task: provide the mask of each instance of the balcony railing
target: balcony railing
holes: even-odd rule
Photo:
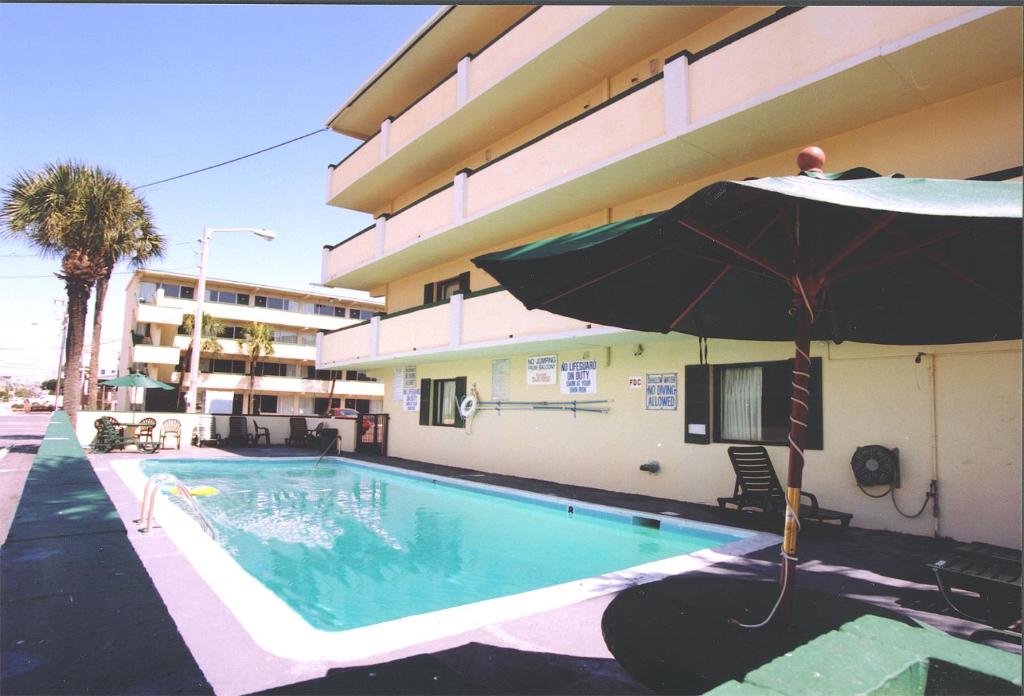
[[[660,191],[668,180],[698,180],[721,169],[725,161],[745,162],[776,154],[781,144],[813,132],[842,132],[876,120],[882,107],[894,115],[951,96],[947,91],[908,87],[914,75],[957,71],[964,89],[977,88],[1020,72],[1019,31],[1005,20],[995,33],[988,29],[966,30],[990,15],[1011,9],[947,7],[865,7],[852,14],[847,7],[788,8],[694,55],[684,51],[668,61],[663,72],[476,169],[459,172],[451,185],[378,222],[370,232],[325,250],[323,283],[369,289],[438,263],[442,252],[445,258],[520,238],[526,233]],[[1006,45],[999,58],[965,60],[962,49],[982,40]],[[758,128],[774,128],[772,137],[734,137]],[[819,29],[839,21],[845,25],[841,35]],[[779,45],[801,45],[799,52],[777,51]],[[815,51],[804,51],[804,37],[813,37]],[[433,239],[452,232],[452,240],[434,244]],[[804,114],[798,118],[781,115],[795,110]],[[821,89],[829,93],[827,105],[820,100]]]
[[[167,365],[178,365],[181,354],[181,350],[175,346],[160,346],[152,345],[138,344],[132,346],[132,363]]]
[[[492,346],[496,343],[528,343],[538,341],[578,341],[582,338],[625,331],[620,329],[586,323],[540,310],[528,310],[508,292],[499,287],[464,296],[455,294],[450,300],[397,313],[323,335],[318,350],[317,365],[323,368],[371,366],[431,354],[467,351]]]

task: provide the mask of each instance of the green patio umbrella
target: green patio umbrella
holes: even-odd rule
[[[810,340],[855,341],[888,344],[941,344],[1021,338],[1022,183],[887,177],[862,167],[831,175],[821,172],[825,154],[812,147],[799,154],[800,175],[716,182],[668,210],[478,257],[472,260],[530,309],[541,309],[585,321],[643,331],[680,332],[705,337],[753,340],[795,340],[788,490],[779,611],[782,625],[790,625],[807,407]]]
[[[98,383],[102,386],[125,387],[148,389],[158,388],[168,390],[174,389],[173,386],[151,378],[146,375],[138,373],[133,373]],[[137,409],[133,404],[133,420]]]

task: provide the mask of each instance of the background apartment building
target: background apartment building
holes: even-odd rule
[[[785,430],[770,422],[788,398],[787,378],[772,388],[770,376],[789,371],[792,344],[711,340],[707,355],[713,376],[703,403],[686,404],[688,367],[702,362],[697,339],[592,325],[524,307],[470,261],[476,255],[669,208],[714,180],[796,174],[795,153],[810,143],[825,148],[830,172],[863,165],[880,172],[939,178],[1020,179],[1022,159],[1022,9],[993,7],[453,6],[438,12],[329,119],[331,129],[366,141],[328,171],[328,204],[374,214],[374,224],[323,251],[322,283],[362,289],[387,299],[387,314],[324,335],[318,354],[320,367],[364,370],[386,382],[383,409],[391,414],[390,454],[478,469],[712,504],[732,491],[733,475],[725,450],[730,442],[715,425],[724,419],[723,375],[740,366],[759,366],[765,376],[763,442],[780,470],[785,465]],[[829,506],[854,512],[856,525],[1016,545],[1021,535],[1021,343],[1005,342],[955,346],[884,346],[814,342],[819,417],[806,458],[805,486]],[[904,509],[916,509],[934,479],[941,493],[941,516],[902,517],[887,500],[871,500],[858,491],[849,466],[853,451],[866,443],[900,448],[903,483],[896,496]],[[586,399],[605,402],[607,413],[546,410],[480,411],[466,429],[456,409],[459,397],[475,385],[482,400],[547,401]],[[686,433],[684,411],[708,407],[713,426],[702,434]],[[560,365],[582,366],[588,383],[568,386]],[[662,464],[656,476],[639,469],[650,459]],[[671,398],[646,399],[652,383]]]
[[[274,333],[274,354],[262,357],[255,370],[253,414],[325,414],[333,385],[332,406],[354,408],[362,412],[378,412],[384,387],[360,370],[317,370],[315,362],[317,333],[361,322],[382,308],[382,303],[240,282],[208,279],[202,311],[215,319],[223,326],[218,339],[220,354],[201,353],[198,399],[205,413],[244,413],[249,384],[247,358],[240,343],[246,329],[257,322],[269,325]],[[127,286],[124,336],[119,362],[119,374],[133,370],[181,388],[182,395],[188,392],[190,381],[187,356],[192,334],[184,329],[184,317],[194,315],[196,276],[144,270],[136,272]],[[144,409],[151,411],[175,411],[180,409],[179,391],[146,390]],[[119,406],[127,410],[129,390],[120,390]]]

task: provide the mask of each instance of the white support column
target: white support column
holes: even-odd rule
[[[378,258],[384,255],[385,244],[386,222],[387,218],[383,216],[375,219],[375,228],[374,232],[375,238],[375,256]]]
[[[380,325],[380,316],[375,316],[370,319],[371,336],[370,337],[370,358],[377,358],[379,351]]]
[[[466,169],[457,173],[453,182],[453,221],[456,225],[460,223],[465,219],[466,201],[466,185],[468,177]]]
[[[328,265],[329,255],[331,250],[326,246],[322,249],[321,272],[321,276],[320,283],[326,285],[330,279],[328,276]]]
[[[390,138],[390,126],[393,120],[389,117],[382,121],[379,134],[380,140],[380,152],[379,157],[380,161],[384,160],[389,156],[390,150],[389,144]]]
[[[456,83],[457,91],[457,108],[461,108],[469,99],[470,84],[469,77],[469,73],[471,62],[471,56],[467,55],[460,60],[457,65]]]
[[[689,55],[685,53],[674,60],[665,64],[664,71],[665,92],[666,126],[668,134],[677,134],[683,132],[689,124],[689,92],[688,81]]]
[[[462,342],[463,308],[463,303],[464,297],[461,293],[453,295],[450,299],[450,339],[449,348],[456,348],[460,346]]]

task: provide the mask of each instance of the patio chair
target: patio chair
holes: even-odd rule
[[[937,585],[946,603],[956,612],[970,619],[983,623],[1003,625],[1018,621],[1018,631],[1002,632],[1020,641],[1019,623],[1021,618],[1021,552],[980,542],[973,542],[956,547],[942,559],[928,564],[934,573]],[[964,610],[962,601],[958,603],[954,600],[953,587],[976,593],[980,597],[979,608],[986,615],[980,618]]]
[[[100,426],[100,422],[104,420],[108,421],[111,425],[113,427],[118,430],[119,433],[123,438],[124,434],[124,429],[122,425],[114,418],[110,416],[104,416],[99,418],[94,421],[94,426],[99,432]]]
[[[289,419],[290,435],[285,440],[285,444],[289,446],[304,447],[312,447],[312,441],[305,417],[293,417]]]
[[[763,446],[752,446],[744,447],[734,446],[727,449],[736,477],[733,496],[718,498],[719,507],[724,510],[731,504],[740,512],[755,508],[769,515],[784,515],[786,508],[785,494],[766,450]],[[811,520],[823,523],[836,523],[843,529],[847,529],[853,514],[821,508],[816,497],[812,493],[801,491],[801,497],[807,499],[809,504],[800,504],[799,516],[801,520]]]
[[[267,427],[262,427],[253,419],[253,425],[254,433],[252,437],[252,442],[257,445],[262,437],[265,441],[267,446],[271,446],[270,437],[270,429]]]
[[[151,453],[155,452],[158,447],[157,443],[150,441],[142,441],[135,437],[129,437],[125,436],[123,429],[119,428],[116,420],[110,417],[102,417],[94,422],[98,434],[90,445],[93,452],[100,453],[107,453],[117,449],[124,450],[129,445],[135,445],[140,452]]]
[[[156,419],[151,417],[146,417],[139,421],[139,427],[137,433],[137,437],[139,441],[155,442],[153,432],[157,423]]]
[[[222,439],[216,430],[216,420],[214,416],[209,414],[199,415],[198,423],[196,427],[193,431],[192,442],[200,447],[206,444],[213,444],[217,446],[221,445]]]
[[[176,446],[180,451],[181,439],[181,424],[179,420],[175,419],[167,419],[162,423],[159,436],[159,441],[160,447],[165,447],[165,439],[170,436],[174,437],[176,441]]]
[[[247,419],[243,416],[229,416],[229,433],[227,439],[227,444],[231,446],[248,446],[252,444],[252,438],[248,431]]]

